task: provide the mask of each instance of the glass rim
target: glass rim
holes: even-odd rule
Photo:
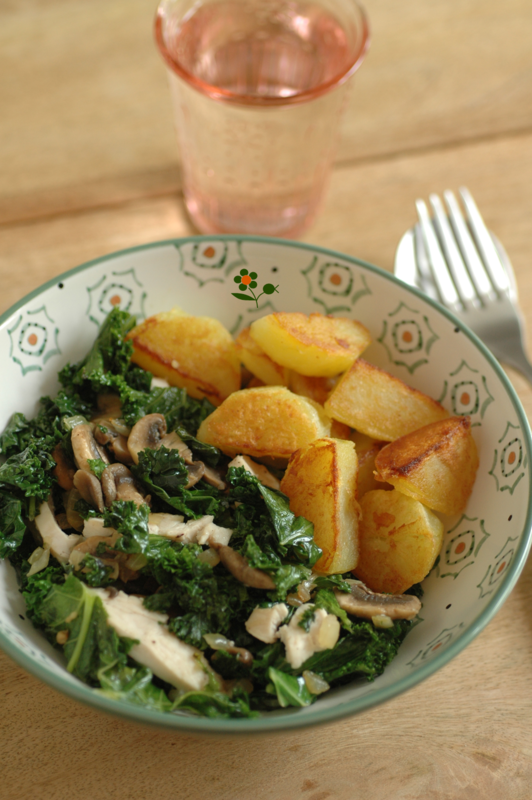
[[[166,0],[161,0],[157,9],[154,24],[154,33],[156,44],[168,68],[189,85],[212,99],[247,106],[270,107],[287,106],[310,101],[330,91],[346,82],[360,66],[367,52],[370,42],[370,34],[368,18],[365,10],[357,0],[351,0],[352,5],[357,9],[359,16],[359,24],[361,35],[352,55],[343,70],[317,86],[286,97],[279,97],[245,94],[240,94],[209,83],[196,76],[172,57],[164,41],[163,30],[164,14],[163,10]]]

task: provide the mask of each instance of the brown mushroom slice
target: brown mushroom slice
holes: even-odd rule
[[[85,520],[80,515],[76,509],[77,502],[81,499],[81,495],[76,488],[72,488],[64,497],[64,503],[65,511],[70,527],[79,532],[83,531]]]
[[[208,484],[221,491],[225,491],[227,484],[223,480],[220,473],[215,469],[204,464],[204,471],[203,478]]]
[[[412,619],[419,613],[421,606],[420,599],[413,595],[394,595],[375,593],[366,587],[363,583],[349,580],[350,592],[346,593],[335,590],[334,594],[341,608],[351,614],[360,617],[370,619],[376,616],[384,615],[394,619]]]
[[[187,469],[189,478],[187,483],[184,488],[188,489],[195,485],[204,476],[205,466],[202,461],[194,462],[190,465],[187,465]]]
[[[226,568],[235,578],[248,587],[267,590],[274,590],[276,586],[272,578],[265,571],[250,567],[248,561],[240,554],[228,545],[220,545],[215,543],[211,543],[211,547],[217,551],[223,564]]]
[[[73,479],[76,469],[71,461],[66,454],[60,442],[55,447],[52,453],[52,457],[56,464],[53,472],[61,488],[67,491],[71,490],[74,486]]]
[[[161,441],[167,431],[166,420],[162,414],[150,414],[143,417],[134,425],[128,438],[128,449],[135,464],[138,464],[140,452],[147,448],[152,449],[156,449],[161,446]]]
[[[117,431],[114,420],[103,418],[97,420],[94,431],[94,435],[97,442],[102,445],[109,447],[116,459],[122,463],[133,464],[133,459],[129,450],[127,437]]]
[[[91,473],[88,461],[102,459],[105,463],[109,463],[109,459],[103,448],[99,447],[94,437],[91,425],[87,423],[82,423],[72,428],[71,438],[71,442],[75,460],[78,469],[86,472]]]
[[[133,476],[129,469],[123,464],[119,463],[115,463],[108,466],[102,473],[102,487],[105,500],[105,505],[109,506],[116,500],[132,501],[139,505],[146,503],[146,499],[138,490]]]
[[[101,482],[90,472],[80,469],[74,474],[74,486],[80,494],[83,500],[96,507],[101,514],[104,509],[104,503]]]
[[[169,449],[176,449],[181,457],[183,458],[186,464],[193,464],[193,455],[190,449],[176,432],[172,430],[172,432],[165,434],[162,438],[159,446],[164,446]]]

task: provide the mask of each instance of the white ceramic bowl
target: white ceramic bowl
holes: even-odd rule
[[[127,718],[190,732],[264,732],[330,721],[362,711],[407,690],[448,662],[480,632],[506,599],[524,564],[531,543],[531,434],[522,406],[501,368],[482,343],[451,314],[385,272],[348,256],[303,244],[281,240],[229,236],[199,237],[161,242],[116,253],[73,269],[28,295],[0,318],[0,368],[3,376],[0,400],[0,430],[15,410],[33,416],[40,396],[57,391],[57,371],[68,361],[78,360],[85,354],[107,312],[116,304],[141,318],[177,305],[190,313],[218,317],[233,334],[259,316],[277,310],[327,313],[352,316],[369,327],[374,340],[364,357],[442,402],[451,413],[470,415],[481,461],[477,479],[465,515],[449,520],[439,561],[423,584],[425,592],[419,623],[409,632],[396,658],[373,684],[359,681],[326,694],[310,707],[267,714],[257,719],[211,719],[164,714],[102,697],[67,673],[60,656],[24,616],[25,612],[13,569],[6,563],[0,564],[0,646],[20,665],[50,685],[76,699]],[[241,291],[234,277],[253,272],[257,288]],[[278,288],[274,293],[261,293],[268,283]]]

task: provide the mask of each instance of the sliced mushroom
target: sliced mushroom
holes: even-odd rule
[[[51,454],[56,464],[53,472],[61,488],[67,491],[71,490],[73,487],[73,479],[76,469],[64,451],[62,445],[58,443]]]
[[[91,425],[87,423],[82,423],[72,428],[71,439],[72,447],[76,463],[79,470],[83,470],[92,474],[87,460],[95,460],[102,459],[105,463],[109,463],[109,459],[104,449],[99,447],[94,437]]]
[[[193,455],[190,449],[176,432],[172,430],[172,432],[165,434],[162,438],[159,446],[164,446],[169,449],[176,449],[181,457],[183,458],[186,464],[193,464]]]
[[[185,488],[190,488],[200,481],[204,475],[205,469],[205,465],[200,461],[194,462],[190,465],[187,465],[187,469],[189,478]]]
[[[227,484],[223,480],[218,470],[212,468],[207,465],[204,465],[205,467],[203,478],[206,482],[218,490],[223,491],[227,488]]]
[[[116,459],[122,463],[132,464],[134,462],[129,450],[127,436],[117,431],[114,420],[107,418],[99,418],[96,422],[94,432],[94,437],[99,444],[109,447]]]
[[[335,590],[334,594],[341,608],[353,615],[369,619],[375,616],[385,615],[393,619],[411,619],[417,615],[422,607],[419,599],[413,595],[393,595],[374,593],[361,582],[349,580],[350,593],[346,593]]]
[[[76,488],[72,488],[65,496],[64,505],[67,518],[70,526],[75,530],[79,532],[83,530],[85,521],[76,510],[76,504],[81,499],[81,495]]]
[[[132,501],[139,505],[146,503],[146,498],[139,492],[133,476],[129,469],[124,464],[118,463],[110,464],[103,472],[101,482],[106,505],[109,506],[116,500]]]
[[[276,586],[272,578],[265,571],[250,567],[248,561],[240,554],[228,545],[220,545],[215,543],[211,543],[211,547],[217,551],[223,564],[226,568],[235,578],[248,587],[269,590],[275,589]]]
[[[101,484],[99,480],[90,472],[80,469],[74,474],[74,486],[78,491],[83,499],[88,503],[95,506],[101,514],[104,509],[104,504]]]
[[[135,464],[138,464],[140,452],[147,448],[156,449],[161,446],[161,441],[167,430],[166,421],[162,414],[150,414],[143,417],[133,426],[127,442],[129,451]]]
[[[270,488],[279,490],[280,486],[280,482],[265,466],[254,461],[248,455],[238,455],[229,463],[228,467],[243,468],[255,477],[265,486]]]

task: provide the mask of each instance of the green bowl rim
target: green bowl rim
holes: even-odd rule
[[[319,702],[300,713],[298,709],[282,711],[252,719],[224,719],[187,716],[155,711],[101,696],[80,681],[76,684],[67,682],[46,666],[39,663],[18,648],[0,630],[0,648],[17,663],[33,675],[60,692],[87,705],[131,721],[193,734],[218,734],[248,735],[252,733],[262,734],[333,722],[377,706],[399,695],[427,678],[449,662],[477,636],[499,610],[513,588],[525,564],[532,542],[532,472],[529,472],[529,500],[524,532],[508,571],[481,613],[448,647],[426,664],[416,668],[392,685],[378,689],[373,693],[346,701],[343,705],[321,710]],[[29,293],[0,316],[0,326],[19,309],[44,291],[71,276],[101,263],[128,254],[172,245],[210,241],[245,241],[307,250],[351,262],[401,286],[433,307],[469,337],[493,367],[511,399],[525,437],[529,463],[532,455],[532,436],[527,418],[518,396],[499,363],[479,338],[452,313],[417,289],[407,285],[390,273],[372,264],[340,252],[307,243],[270,237],[225,234],[209,236],[190,236],[156,241],[117,251],[86,262],[53,278]]]

